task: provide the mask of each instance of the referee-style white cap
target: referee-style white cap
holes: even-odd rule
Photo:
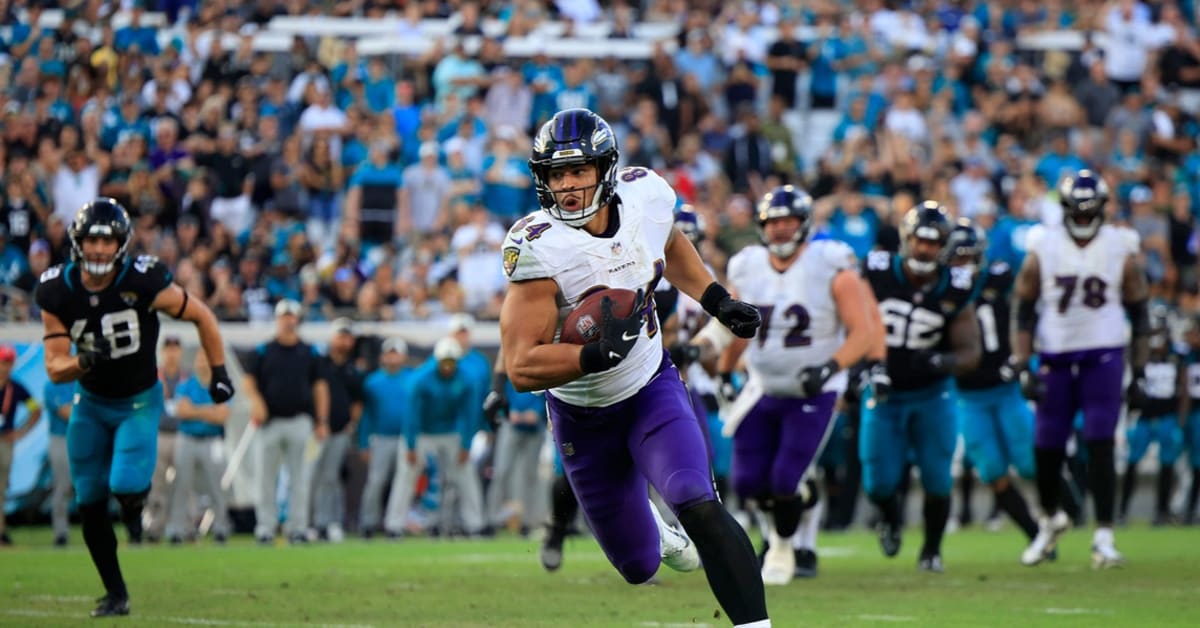
[[[463,356],[463,350],[460,344],[454,338],[446,337],[439,340],[435,345],[433,350],[433,354],[436,360],[440,361],[445,360],[460,360]]]
[[[406,356],[408,352],[407,343],[401,338],[394,337],[383,340],[382,347],[383,353],[394,351]]]
[[[275,316],[279,317],[290,314],[296,316],[300,316],[302,309],[302,307],[300,303],[292,299],[283,299],[276,304],[275,309]]]
[[[466,313],[459,313],[454,315],[450,318],[449,327],[451,333],[465,330],[470,331],[475,323],[474,317]]]

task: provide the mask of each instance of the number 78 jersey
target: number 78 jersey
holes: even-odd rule
[[[909,281],[902,268],[902,258],[885,251],[871,251],[866,260],[866,276],[876,296],[886,333],[887,355],[887,369],[895,391],[915,390],[931,386],[948,376],[927,371],[915,364],[914,355],[927,351],[946,352],[950,350],[949,325],[964,308],[971,306],[974,284],[971,271],[964,267],[949,268],[939,267],[939,276],[932,284],[920,289]]]
[[[747,366],[751,376],[761,383],[766,394],[779,397],[799,397],[798,381],[801,370],[809,366],[819,366],[829,360],[844,341],[845,328],[838,315],[832,292],[833,278],[842,270],[858,268],[852,249],[843,243],[831,240],[819,240],[808,243],[795,261],[783,272],[776,271],[770,264],[769,252],[761,245],[748,246],[729,260],[727,275],[739,298],[758,307],[763,321],[756,336],[749,341]],[[846,382],[846,371],[841,371],[826,384],[825,390],[842,391]]]
[[[1090,349],[1122,347],[1129,342],[1129,331],[1121,298],[1124,267],[1127,257],[1137,253],[1139,245],[1137,233],[1131,230],[1104,224],[1088,246],[1080,247],[1062,227],[1049,228],[1039,225],[1031,229],[1027,237],[1027,249],[1036,253],[1039,265],[1041,306],[1037,329],[1038,350],[1044,353],[1059,353]]]

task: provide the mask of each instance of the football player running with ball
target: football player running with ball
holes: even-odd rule
[[[618,169],[617,141],[608,123],[588,109],[560,111],[540,128],[534,139],[530,164],[541,209],[514,224],[501,251],[510,283],[499,320],[506,371],[516,390],[545,390],[552,431],[567,476],[598,541],[611,563],[630,584],[649,582],[662,561],[682,570],[698,567],[697,552],[717,601],[736,626],[769,627],[763,586],[749,538],[716,498],[705,443],[686,389],[663,348],[652,293],[663,276],[739,336],[752,338],[761,322],[757,308],[734,299],[712,276],[690,242],[673,227],[674,191],[660,176],[645,168]],[[640,291],[629,316],[614,316],[611,299],[602,301],[598,340],[584,345],[555,342],[563,318],[586,294],[599,287]],[[648,496],[647,480],[672,508],[691,540],[657,520]]]

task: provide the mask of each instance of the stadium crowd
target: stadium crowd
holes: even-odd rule
[[[528,160],[531,132],[558,110],[587,106],[604,116],[616,130],[622,165],[651,166],[703,217],[702,255],[720,275],[729,256],[760,239],[753,202],[781,182],[802,185],[816,200],[815,233],[848,242],[861,259],[873,248],[897,249],[901,214],[926,198],[987,229],[990,257],[1020,267],[1029,226],[1062,221],[1054,189],[1062,174],[1086,167],[1100,171],[1116,192],[1108,220],[1137,230],[1155,297],[1188,315],[1200,309],[1196,225],[1200,209],[1200,46],[1191,2],[1027,0],[699,2],[560,0],[393,2],[365,0],[60,2],[63,20],[51,29],[39,21],[52,3],[0,0],[0,179],[0,281],[5,321],[38,320],[30,293],[41,271],[70,257],[67,226],[81,204],[103,194],[119,200],[136,219],[133,253],[156,255],[192,295],[204,298],[222,321],[270,321],[294,300],[306,321],[461,321],[457,313],[494,321],[506,287],[500,252],[507,227],[537,206]],[[422,37],[422,19],[449,18],[457,27],[422,54],[365,55],[352,38],[296,36],[287,52],[255,51],[254,38],[275,16],[399,17],[397,37]],[[633,38],[636,24],[667,21],[678,25],[677,36],[644,59],[551,59],[542,42],[527,59],[506,57],[504,41],[534,34],[554,20],[611,23],[609,38]],[[1036,46],[1038,35],[1082,35],[1082,48]],[[470,518],[496,518],[502,509],[474,504]],[[485,35],[482,23],[503,23],[503,35]]]

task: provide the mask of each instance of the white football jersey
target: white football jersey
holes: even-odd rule
[[[746,247],[729,261],[727,276],[739,299],[758,306],[762,317],[762,325],[748,346],[747,365],[750,376],[759,380],[765,393],[773,396],[796,397],[802,395],[798,386],[800,373],[805,367],[822,365],[830,359],[845,340],[845,327],[838,314],[832,291],[833,278],[842,270],[856,270],[858,265],[852,249],[841,241],[819,240],[808,243],[797,259],[782,273],[770,266],[768,249],[760,245]],[[846,387],[847,375],[844,369],[826,383],[824,390],[842,392]]]
[[[1200,399],[1200,363],[1192,363],[1187,366],[1187,393],[1190,398],[1194,400]]]
[[[663,275],[665,267],[665,245],[673,228],[676,197],[672,188],[657,174],[647,168],[624,168],[618,175],[616,191],[620,225],[613,237],[595,237],[583,229],[570,227],[544,211],[536,211],[516,223],[507,234],[502,252],[504,268],[511,282],[545,278],[553,279],[558,285],[559,328],[555,339],[560,335],[562,321],[586,294],[602,288],[641,289],[652,291]],[[654,376],[663,359],[663,345],[651,299],[639,338],[626,358],[612,369],[588,375],[550,390],[555,397],[569,404],[588,407],[605,407],[631,397]]]
[[[679,292],[677,299],[675,314],[678,324],[678,342],[690,342],[709,320],[709,315],[705,312],[699,302],[683,292]],[[718,390],[717,383],[699,362],[694,362],[687,367],[687,383],[689,388],[703,395],[716,395]]]
[[[1036,254],[1039,263],[1041,306],[1036,335],[1039,351],[1047,353],[1059,353],[1083,350],[1122,347],[1129,342],[1129,330],[1121,296],[1124,267],[1127,257],[1137,254],[1139,243],[1136,231],[1104,224],[1088,246],[1080,247],[1062,226],[1052,227],[1037,226],[1031,228],[1027,238],[1027,250]]]

